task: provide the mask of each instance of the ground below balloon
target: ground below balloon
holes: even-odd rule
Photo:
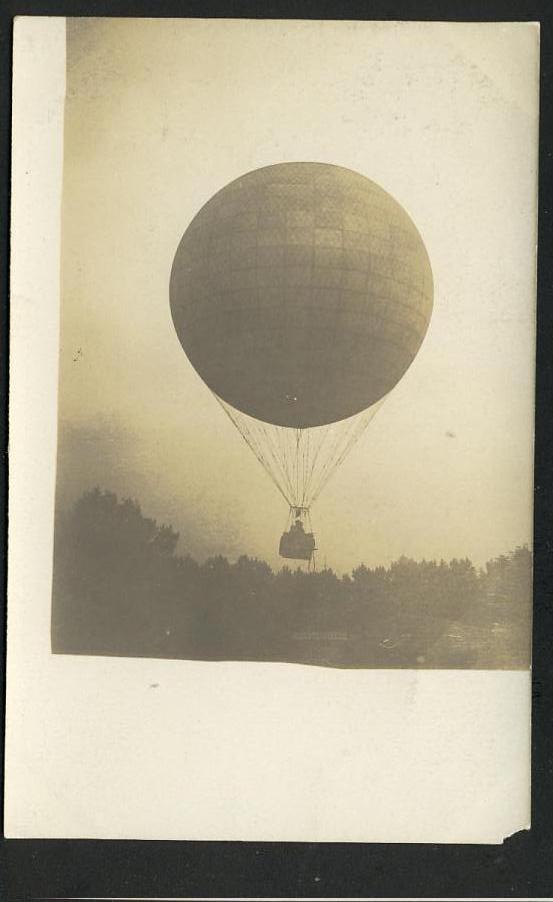
[[[199,563],[190,556],[175,554],[179,534],[143,515],[136,501],[118,499],[115,494],[97,489],[84,494],[69,511],[58,513],[55,536],[52,612],[52,650],[57,653],[175,658],[194,660],[278,661],[351,668],[452,668],[505,669],[528,668],[530,659],[532,556],[527,546],[515,549],[477,569],[469,560],[416,561],[403,557],[386,567],[368,568],[362,564],[341,578],[329,569],[309,573],[284,567],[275,573],[265,562],[244,555],[234,562],[218,555]]]

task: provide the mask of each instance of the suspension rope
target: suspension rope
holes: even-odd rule
[[[279,473],[290,498],[293,499],[294,493],[293,485],[286,464],[279,455],[278,448],[275,448],[273,435],[271,433],[270,427],[265,424],[260,422],[258,426],[261,430],[265,438],[266,443],[277,474]]]
[[[320,493],[320,487],[328,472],[334,469],[334,462],[341,446],[348,441],[348,437],[354,429],[356,425],[356,420],[354,417],[351,422],[346,426],[344,431],[344,424],[338,424],[338,428],[334,427],[332,430],[334,440],[331,446],[331,449],[326,458],[317,476],[317,479],[313,489],[313,497]]]
[[[273,483],[289,506],[291,505],[291,500],[286,494],[273,473],[268,463],[265,459],[261,451],[257,446],[250,433],[245,423],[241,424],[238,418],[231,413],[231,409],[214,393],[215,397],[226,414],[240,434],[245,442],[251,449],[263,467]]]
[[[300,494],[300,490],[299,486],[300,482],[299,461],[300,453],[300,446],[302,435],[301,429],[296,429],[295,432],[296,445],[295,462],[295,473],[296,493],[295,498],[299,500]]]
[[[384,400],[383,398],[362,415],[361,419],[356,424],[356,428],[349,432],[349,437],[341,451],[330,468],[327,468],[326,476],[322,479],[312,497],[311,504],[315,502],[331,477],[345,459],[366,429],[380,408]]]
[[[307,430],[306,436],[306,440],[304,444],[303,459],[303,476],[302,481],[303,485],[302,502],[302,506],[305,506],[306,502],[307,483],[310,446],[310,432]]]
[[[306,501],[310,496],[310,489],[314,474],[316,465],[321,451],[330,430],[331,426],[324,426],[322,427],[316,427],[321,439],[318,444],[311,463],[305,489],[305,495]]]
[[[359,439],[383,403],[384,398],[364,412],[345,421],[307,429],[276,426],[252,418],[235,409],[215,395],[217,400],[246,443],[251,449],[290,509],[301,508],[307,511],[316,501],[332,476]]]
[[[288,488],[291,499],[296,502],[294,486],[293,472],[287,446],[285,430],[281,427],[273,426],[275,427],[268,427],[274,434],[275,441],[282,464],[282,469]]]

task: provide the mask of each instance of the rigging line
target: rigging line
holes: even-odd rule
[[[285,426],[277,426],[277,436],[276,434],[277,441],[284,464],[284,468],[286,471],[291,483],[292,481],[292,465],[290,461],[290,456],[288,448],[289,440],[290,438],[289,433]]]
[[[282,464],[282,468],[287,475],[289,481],[291,494],[293,494],[292,489],[292,485],[291,470],[289,460],[287,445],[287,431],[285,427],[275,426],[276,434],[276,443]]]
[[[303,484],[302,471],[303,473],[302,454],[298,460],[297,472],[296,475],[296,480],[298,488],[297,491],[297,496],[298,504],[301,508],[304,506],[303,501]]]
[[[294,502],[297,506],[299,502],[298,477],[298,445],[297,430],[292,427],[282,427],[282,439],[285,450],[285,457],[287,469],[290,475],[290,481],[295,486],[294,493]]]
[[[264,456],[268,458],[273,477],[281,486],[288,499],[290,499],[290,489],[287,484],[286,475],[282,471],[279,460],[275,455],[272,448],[265,430],[260,428],[261,424],[255,425],[256,433],[258,444],[264,451]]]
[[[365,422],[354,422],[344,435],[340,436],[340,440],[335,443],[332,454],[328,461],[326,466],[320,475],[319,483],[316,489],[316,495],[318,496],[330,477],[344,457],[347,452],[358,435],[365,426]]]
[[[316,477],[318,463],[321,457],[323,447],[326,440],[329,427],[327,426],[318,430],[317,433],[311,436],[311,446],[307,469],[306,485],[305,489],[306,503],[309,504],[311,497],[311,488],[313,481]]]
[[[307,504],[307,492],[310,468],[310,464],[312,452],[312,444],[313,446],[312,438],[310,430],[307,435],[307,442],[305,462],[304,481],[304,504],[308,505]]]
[[[295,428],[289,428],[283,427],[287,464],[289,468],[291,480],[295,487],[294,494],[294,499],[296,506],[300,506],[300,474],[301,436]]]
[[[325,463],[317,477],[313,490],[313,503],[319,496],[323,487],[327,483],[328,479],[338,465],[338,463],[342,458],[343,448],[348,446],[351,436],[354,435],[359,424],[356,417],[349,425],[344,432],[338,423],[337,436],[330,453]]]
[[[260,422],[259,426],[264,435],[268,450],[271,456],[272,461],[278,472],[280,469],[285,486],[289,493],[290,498],[294,501],[294,493],[293,486],[288,473],[278,456],[278,448],[275,450],[273,437],[264,423]]]
[[[320,490],[319,487],[321,482],[324,478],[326,473],[333,464],[335,457],[339,451],[340,444],[344,441],[352,428],[352,422],[344,429],[343,424],[333,424],[333,436],[334,440],[329,453],[325,455],[325,460],[314,482],[313,491],[313,495],[318,496]]]
[[[315,427],[323,431],[319,433],[320,440],[314,454],[307,482],[305,495],[307,500],[309,498],[310,488],[318,458],[329,431],[330,425],[320,427]]]
[[[285,435],[283,434],[282,427],[277,426],[267,427],[271,430],[269,434],[266,427],[267,440],[270,444],[273,452],[278,458],[281,469],[290,486],[290,492],[292,489],[292,484],[287,457],[287,452],[286,448]]]
[[[284,483],[284,488],[287,489],[286,482],[284,475],[282,474],[278,459],[276,459],[267,437],[265,430],[260,429],[261,425],[254,422],[252,422],[251,428],[255,431],[258,442],[261,448],[266,448],[265,457],[269,452],[270,458],[270,465],[271,465],[274,478],[278,480],[280,484]]]
[[[274,455],[278,460],[279,464],[287,485],[290,496],[294,502],[296,501],[293,481],[293,472],[290,465],[287,447],[287,438],[283,427],[273,427],[275,426],[264,429],[267,435],[267,439]]]
[[[304,444],[301,436],[299,440],[296,433],[296,474],[297,496],[299,505],[303,507],[303,472],[304,448]]]
[[[354,419],[350,427],[341,438],[341,440],[336,443],[334,451],[335,455],[331,466],[334,466],[335,461],[340,458],[344,448],[348,446],[352,436],[356,435],[359,428],[364,419],[363,413],[359,419]]]
[[[244,441],[253,452],[267,473],[271,480],[289,506],[291,502],[278,482],[275,478],[263,456],[256,448],[254,445],[249,442],[240,425],[239,421],[233,417],[229,410],[221,399],[214,393],[213,393],[218,402],[230,420],[238,431]],[[248,431],[246,426],[246,432]]]
[[[370,423],[379,409],[380,403],[369,412],[367,416],[363,418],[351,435],[346,445],[339,456],[335,465],[318,488],[316,496],[317,498],[326,485],[333,474],[347,456],[353,447],[359,439]]]
[[[332,467],[339,464],[344,458],[353,445],[358,439],[372,419],[380,405],[378,403],[371,408],[356,417],[352,420],[351,426],[343,436],[342,449],[337,444],[335,449],[336,455],[336,459],[332,462]]]
[[[263,465],[270,478],[277,487],[287,502],[289,504],[289,500],[278,478],[278,473],[275,473],[271,467],[270,461],[268,461],[259,442],[258,436],[248,427],[246,423],[238,421],[237,427],[244,435],[246,441],[258,459]]]
[[[309,472],[309,456],[311,453],[311,436],[308,431],[305,446],[305,455],[303,461],[303,495],[302,504],[306,505],[307,501],[306,497],[307,483],[307,475]]]
[[[339,468],[341,464],[349,454],[354,446],[357,442],[368,425],[371,418],[370,418],[360,426],[362,427],[356,431],[351,437],[342,452],[338,457],[334,466],[327,474],[319,490],[322,491],[335,471]]]
[[[325,433],[321,441],[321,453],[317,462],[319,470],[326,465],[325,464],[328,457],[329,445],[332,450],[332,444],[338,432],[338,428],[336,423],[330,423],[325,428]]]
[[[264,450],[262,442],[259,435],[251,427],[247,427],[247,436],[252,445],[257,451],[257,452],[266,462],[268,467],[270,468],[273,479],[277,481],[281,486],[281,480],[280,482],[278,471],[274,470]]]
[[[310,510],[308,508],[307,513],[307,517],[306,517],[308,525],[308,529],[313,535],[313,528],[312,523]]]
[[[307,476],[309,459],[310,449],[310,433],[307,429],[303,450],[302,484],[303,485],[302,498],[302,506],[306,506],[306,496]]]
[[[275,452],[266,429],[258,429],[258,433],[256,436],[259,447],[263,450],[263,456],[268,460],[268,464],[273,480],[281,487],[281,492],[286,499],[289,506],[293,501],[293,493],[291,484],[278,456]]]
[[[299,501],[299,457],[300,453],[301,431],[298,429],[295,430],[296,436],[296,443],[295,466],[295,473],[296,493],[296,497]]]

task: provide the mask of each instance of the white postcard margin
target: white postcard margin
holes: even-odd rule
[[[60,228],[65,77],[65,19],[25,17],[16,19],[14,49],[11,304],[8,634],[5,797],[5,836],[12,838],[111,838],[208,840],[501,843],[505,837],[530,825],[530,674],[526,672],[371,670],[344,671],[285,664],[216,663],[51,655],[50,618],[56,448],[60,269]]]

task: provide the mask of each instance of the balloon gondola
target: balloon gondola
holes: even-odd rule
[[[289,559],[306,561],[309,568],[314,564],[316,545],[315,537],[311,525],[309,508],[292,508],[290,512],[288,525],[281,537],[279,545],[279,553],[281,557]],[[304,526],[307,521],[308,529]]]
[[[301,162],[275,164],[243,175],[216,193],[196,215],[185,232],[175,254],[170,281],[171,312],[177,335],[189,360],[259,460],[288,505],[290,520],[278,549],[283,557],[312,562],[315,540],[307,519],[314,503],[388,395],[411,364],[427,332],[433,304],[432,272],[424,243],[408,214],[387,192],[361,174],[330,164]],[[313,548],[309,556],[301,533],[311,536]]]

